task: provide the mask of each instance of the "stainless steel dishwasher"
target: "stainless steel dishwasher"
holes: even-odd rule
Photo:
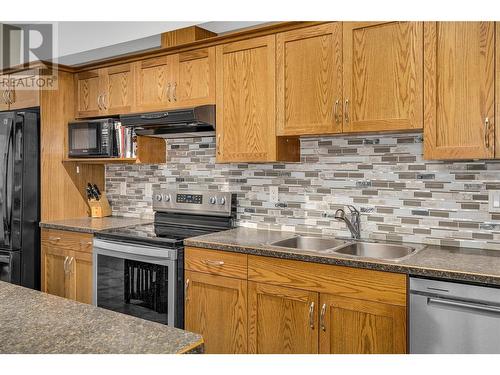
[[[500,289],[464,284],[453,282],[440,281],[411,277],[410,282],[410,353],[414,354],[437,353],[450,354],[482,353],[491,354],[500,353]]]

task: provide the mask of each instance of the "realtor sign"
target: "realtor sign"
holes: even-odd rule
[[[57,82],[56,39],[55,24],[49,23],[18,23],[12,24],[0,23],[0,91],[13,92],[17,90],[48,90],[57,89]],[[3,96],[8,100],[9,94]]]

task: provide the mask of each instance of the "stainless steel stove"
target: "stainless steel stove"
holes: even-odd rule
[[[183,328],[184,295],[183,294],[184,262],[183,239],[233,228],[236,211],[236,194],[221,192],[179,191],[166,190],[153,192],[154,223],[100,231],[94,236],[93,267],[93,301],[94,305],[157,322]]]

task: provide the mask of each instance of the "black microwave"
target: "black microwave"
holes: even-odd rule
[[[70,122],[68,126],[69,157],[114,157],[118,156],[118,151],[116,146],[115,125],[116,120],[108,118],[95,120]]]

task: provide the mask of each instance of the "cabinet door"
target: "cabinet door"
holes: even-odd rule
[[[70,282],[68,298],[84,303],[91,304],[92,302],[92,254],[76,251],[71,253],[68,262],[67,267],[70,278]]]
[[[101,83],[103,87],[101,91],[103,92],[102,105],[105,113],[110,115],[130,113],[132,110],[134,95],[134,81],[132,64],[124,64],[122,65],[114,66],[107,68],[101,69]]]
[[[343,24],[344,94],[344,132],[387,131],[423,128],[423,22],[391,22],[387,23],[347,22]]]
[[[405,307],[341,297],[321,293],[320,328],[320,353],[335,354],[397,354],[406,353],[406,311]]]
[[[10,77],[18,82],[15,85],[15,89],[12,89],[11,94],[11,99],[10,110],[18,110],[20,109],[36,107],[40,105],[39,96],[40,98],[39,89],[35,87],[34,79],[35,81],[38,73],[36,70],[30,70],[12,74]]]
[[[318,319],[318,293],[252,282],[248,282],[249,294],[249,336],[248,345],[250,353],[267,354],[305,354],[318,352],[318,329],[317,325]]]
[[[67,266],[70,256],[68,252],[56,246],[53,246],[48,243],[43,243],[41,249],[41,269],[42,273],[41,280],[41,290],[44,292],[62,297],[68,298],[70,291],[70,277]]]
[[[275,101],[275,36],[271,35],[217,46],[217,104],[216,108],[217,116],[217,162],[262,162],[276,160]]]
[[[172,96],[173,84],[173,69],[172,58],[168,56],[161,57],[144,60],[136,63],[136,106],[138,111],[161,110],[173,105]]]
[[[6,84],[0,83],[0,111],[4,111],[9,110],[9,103],[7,95],[8,95],[9,91],[8,87]],[[6,80],[8,79],[8,75],[0,75],[0,79],[4,79]]]
[[[203,335],[206,353],[213,354],[247,353],[247,281],[231,278],[186,271],[185,276],[186,287],[185,300],[185,329]]]
[[[277,127],[278,135],[297,135],[338,133],[342,131],[342,24],[337,22],[277,34]]]
[[[185,107],[202,105],[215,103],[215,47],[210,47],[197,50],[180,53],[172,56],[174,60],[175,68],[175,77],[172,90],[172,101],[176,107]]]
[[[99,70],[94,70],[76,74],[75,82],[76,88],[76,107],[77,117],[94,117],[100,115],[102,103],[101,88]]]
[[[431,22],[425,24],[425,71],[425,102],[424,155],[425,159],[454,159],[493,158],[495,149],[494,140],[495,127],[494,120],[494,81],[495,77],[494,66],[494,22]]]

